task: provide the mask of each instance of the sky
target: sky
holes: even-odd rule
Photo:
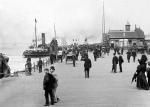
[[[53,27],[55,23],[57,35],[57,39],[66,38],[67,43],[72,43],[72,39],[78,39],[81,44],[87,36],[89,42],[101,42],[102,24],[103,0],[0,0],[0,48],[4,48],[21,46],[25,46],[30,45],[34,36],[34,23],[35,17],[37,20],[37,34],[39,38],[42,32],[46,34],[46,42],[49,43],[54,36],[54,31]],[[146,34],[150,34],[150,15],[148,11],[150,10],[150,0],[104,0],[105,8],[106,33],[109,29],[114,30],[120,30],[124,29],[124,26],[128,21],[131,25],[131,29],[134,30],[135,24],[143,30]]]

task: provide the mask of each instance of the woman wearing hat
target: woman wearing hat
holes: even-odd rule
[[[147,73],[148,83],[150,87],[150,61],[148,62]]]
[[[145,73],[146,69],[146,63],[145,63],[141,60],[139,60],[139,64],[136,71],[137,73],[137,88],[142,89],[149,90],[149,87],[148,82],[147,82]]]

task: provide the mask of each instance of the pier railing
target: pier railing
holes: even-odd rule
[[[3,77],[18,77],[18,72],[13,72],[15,73],[10,73],[8,74],[4,73],[0,73],[0,76],[1,74],[5,76]]]
[[[0,79],[7,77],[18,77],[20,73],[21,74],[25,74],[25,76],[28,71],[26,68],[22,70],[14,71],[13,73],[11,72],[7,73],[9,72],[5,71],[1,73],[0,72],[1,78]],[[34,62],[33,61],[31,71],[34,72],[36,72],[38,69],[38,63]],[[43,66],[42,64],[43,68],[48,66],[49,64],[50,66],[50,60],[48,59],[43,59],[42,63],[43,61]]]

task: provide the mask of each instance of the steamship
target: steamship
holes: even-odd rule
[[[45,43],[45,33],[42,33],[42,44],[41,44],[37,46],[33,46],[35,45],[30,46],[28,50],[26,50],[23,52],[23,56],[26,58],[36,58],[49,56],[49,52],[50,54],[48,47]]]
[[[23,54],[25,58],[36,58],[49,56],[49,51],[46,49],[36,48],[38,49],[29,49],[24,51]]]

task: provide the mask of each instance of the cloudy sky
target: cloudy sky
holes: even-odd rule
[[[65,37],[69,43],[74,38],[78,38],[82,42],[85,37],[89,37],[91,41],[97,41],[97,42],[101,41],[102,12],[103,0],[0,0],[0,47],[2,48],[8,45],[20,45],[24,44],[27,45],[31,43],[34,36],[34,19],[37,18],[37,32],[39,37],[43,31],[46,33],[47,42],[51,40],[54,37],[53,26],[55,22],[58,37]],[[124,25],[129,21],[131,25],[131,29],[134,29],[135,23],[139,27],[144,30],[145,34],[150,34],[150,15],[148,12],[150,9],[150,0],[104,0],[105,3],[106,31],[110,29],[124,29]]]

